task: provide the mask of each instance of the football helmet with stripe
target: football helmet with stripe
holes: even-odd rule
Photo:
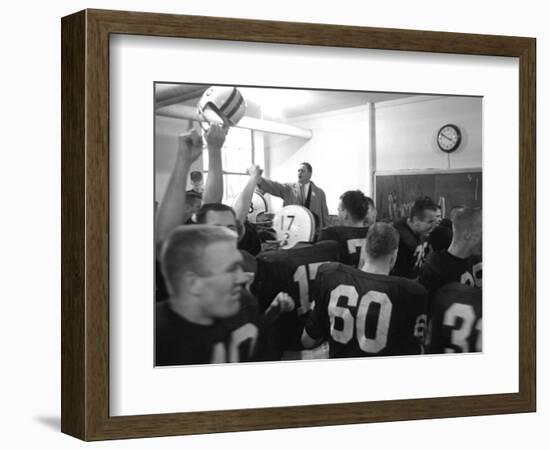
[[[227,126],[236,126],[245,114],[246,110],[246,102],[240,91],[236,87],[224,86],[211,86],[203,94],[198,103],[198,114],[200,118],[203,129],[207,130],[212,123]]]

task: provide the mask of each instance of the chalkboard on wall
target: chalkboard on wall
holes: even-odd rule
[[[375,174],[375,199],[379,218],[395,220],[409,215],[410,209],[416,198],[426,196],[431,198],[442,207],[443,216],[448,218],[452,209],[459,206],[482,207],[482,169],[469,169],[462,171],[453,170],[445,171],[403,172],[384,172]]]

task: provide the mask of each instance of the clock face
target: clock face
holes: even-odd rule
[[[440,149],[445,152],[450,153],[456,150],[460,144],[461,138],[461,134],[459,129],[456,125],[449,124],[442,127],[439,131],[437,137],[437,143]]]

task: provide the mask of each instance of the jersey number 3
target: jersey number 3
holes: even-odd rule
[[[451,328],[451,333],[450,340],[453,347],[445,347],[445,353],[460,352],[467,352],[471,351],[480,352],[482,339],[482,320],[481,316],[476,322],[476,317],[474,308],[470,305],[459,303],[453,303],[444,314],[443,325]],[[469,343],[474,333],[474,329],[477,333],[477,337],[474,345]]]

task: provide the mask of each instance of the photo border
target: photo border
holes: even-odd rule
[[[61,432],[86,440],[130,438],[331,425],[526,412],[536,411],[536,67],[536,39],[530,38],[345,26],[100,10],[85,10],[63,18],[61,23],[62,39],[62,280],[62,395]],[[510,57],[519,57],[519,219],[519,391],[515,393],[298,406],[217,411],[125,416],[109,416],[109,34],[124,34],[253,42]]]

